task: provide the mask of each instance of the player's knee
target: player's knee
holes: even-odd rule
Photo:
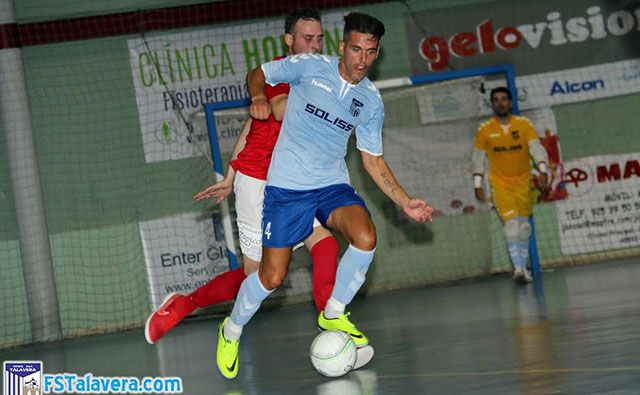
[[[265,289],[270,290],[268,291],[274,290],[280,287],[284,281],[286,277],[286,271],[274,270],[270,270],[266,271],[260,271],[260,278],[261,282]]]
[[[531,235],[531,227],[529,223],[521,221],[519,224],[519,228],[518,237],[520,241],[528,241]]]
[[[506,221],[504,225],[504,230],[505,236],[507,240],[517,240],[519,239],[519,235],[520,229],[518,221],[515,219],[511,219],[507,221]]]
[[[360,233],[353,241],[351,244],[358,249],[364,251],[371,251],[375,249],[377,244],[377,238],[375,230],[371,230],[373,231],[368,231]]]

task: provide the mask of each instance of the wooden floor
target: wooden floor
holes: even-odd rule
[[[222,318],[188,321],[177,327],[156,346],[146,344],[141,330],[28,347],[0,352],[3,360],[43,360],[45,373],[69,372],[82,375],[88,372],[102,376],[182,376],[185,394],[584,394],[640,394],[640,259],[543,272],[540,282],[519,287],[507,276],[501,275],[450,286],[431,287],[356,299],[351,305],[352,319],[369,337],[377,353],[370,364],[339,379],[326,379],[314,371],[309,361],[308,349],[316,332],[314,307],[308,305],[260,311],[247,327],[241,343],[239,376],[233,381],[225,380],[216,369],[214,360],[218,324]]]

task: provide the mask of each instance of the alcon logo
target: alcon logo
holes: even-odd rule
[[[562,94],[560,95],[568,94],[591,91],[603,88],[605,87],[605,82],[601,79],[596,80],[576,82],[565,81],[561,82],[556,80],[553,84],[550,92],[550,96],[553,96],[557,94]]]
[[[540,46],[543,37],[550,37],[548,44],[556,46],[601,39],[611,34],[615,36],[622,36],[630,33],[635,28],[640,28],[640,8],[636,9],[633,13],[625,10],[614,11],[605,17],[598,6],[592,6],[586,9],[586,16],[579,16],[571,18],[565,21],[561,17],[560,12],[554,11],[548,13],[545,21],[521,25],[516,27],[510,26],[495,28],[491,19],[486,19],[477,25],[474,32],[462,32],[456,33],[447,38],[439,36],[432,36],[422,39],[418,49],[421,56],[428,61],[428,66],[431,71],[441,70],[447,67],[451,55],[458,57],[470,57],[480,54],[490,53],[499,49],[507,51],[520,47],[524,41],[531,49],[536,49]]]
[[[349,123],[341,118],[332,116],[330,113],[318,107],[308,103],[305,107],[304,111],[317,117],[336,126],[344,131],[349,132],[354,128],[354,125]]]

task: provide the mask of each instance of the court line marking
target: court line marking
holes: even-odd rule
[[[386,374],[378,375],[378,378],[399,378],[422,377],[445,377],[470,376],[510,375],[533,374],[558,374],[563,373],[612,372],[621,372],[640,371],[640,366],[624,366],[620,367],[584,368],[561,368],[539,369],[511,370],[503,370],[480,372],[448,372],[434,373],[398,374]]]
[[[503,370],[479,372],[451,372],[429,373],[403,374],[379,374],[372,369],[364,369],[353,371],[346,375],[331,380],[343,380],[358,381],[358,377],[354,377],[354,373],[363,372],[370,372],[375,373],[376,380],[385,379],[414,378],[465,377],[472,377],[508,375],[558,374],[569,373],[598,373],[631,372],[640,371],[640,366],[620,366],[622,367],[582,368],[564,368],[542,369],[514,370]],[[300,378],[295,381],[298,383],[317,383],[318,380],[322,381],[321,375],[315,378]],[[266,384],[277,383],[274,380],[257,380],[256,384]]]

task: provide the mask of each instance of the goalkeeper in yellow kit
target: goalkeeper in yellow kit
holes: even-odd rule
[[[478,200],[485,201],[483,182],[486,159],[488,159],[489,184],[491,188],[494,206],[503,223],[508,250],[514,269],[513,279],[521,283],[531,282],[531,276],[527,270],[529,243],[531,228],[527,219],[532,214],[533,199],[531,188],[531,157],[540,173],[539,184],[544,189],[547,184],[547,155],[531,122],[526,118],[512,114],[513,103],[510,91],[504,87],[499,87],[492,90],[490,96],[494,117],[480,125],[476,137],[472,160],[475,195]]]

